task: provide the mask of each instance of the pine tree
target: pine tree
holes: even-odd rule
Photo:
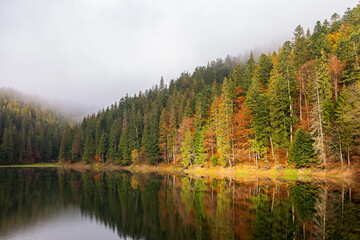
[[[105,156],[107,155],[108,143],[108,134],[104,131],[101,136],[98,148],[98,153],[100,158],[102,162],[105,162]]]
[[[245,67],[244,74],[242,81],[239,83],[246,94],[248,90],[251,84],[251,83],[256,66],[256,63],[254,59],[253,53],[251,52],[249,59]]]
[[[175,152],[175,148],[176,130],[176,124],[177,126],[176,119],[176,114],[175,107],[173,104],[171,107],[169,119],[169,128],[167,138],[167,144],[168,150],[167,150],[172,159],[174,165],[176,163]]]
[[[122,125],[121,124],[122,121],[121,118],[117,118],[113,123],[110,130],[109,140],[108,147],[108,154],[107,158],[111,161],[116,161],[117,159],[117,155],[119,142],[121,134]]]
[[[145,124],[142,136],[141,147],[142,145],[141,152],[141,156],[142,160],[144,160],[148,161],[147,149],[149,148],[150,141],[149,137],[150,139],[149,133],[149,129],[147,124]]]
[[[69,124],[63,133],[62,138],[59,155],[60,161],[65,162],[71,160],[72,138],[72,130]]]
[[[14,163],[15,161],[14,148],[13,133],[11,125],[10,127],[5,127],[3,135],[2,144],[0,150],[1,154],[1,158],[0,160],[2,164],[7,164]]]
[[[159,128],[160,132],[159,133],[160,136],[159,141],[159,146],[161,154],[161,156],[163,160],[168,162],[169,163],[168,144],[167,139],[168,141],[169,126],[168,121],[169,117],[167,112],[165,108],[164,108],[161,114],[160,119]]]
[[[294,47],[293,47],[295,59],[294,57],[294,64],[296,69],[298,69],[307,61],[309,57],[306,51],[306,47],[308,43],[308,42],[305,36],[304,30],[301,25],[298,25],[295,30],[294,33]]]
[[[71,153],[72,155],[71,160],[77,162],[75,161],[80,161],[82,158],[82,153],[83,155],[82,148],[82,129],[83,128],[79,127],[76,132],[75,136],[73,140],[72,147],[72,151]]]
[[[290,162],[294,163],[297,168],[304,167],[309,167],[311,162],[314,162],[315,158],[314,160],[315,155],[314,153],[313,142],[310,134],[306,132],[302,129],[298,129],[295,135],[294,144],[293,142],[291,153]]]
[[[298,107],[300,124],[306,123],[304,124],[306,124],[305,128],[309,128],[307,123],[309,118],[310,100],[309,91],[311,84],[313,80],[315,71],[314,70],[315,66],[315,62],[316,61],[312,60],[307,62],[303,65],[299,69],[297,77],[299,89],[298,97],[299,97],[298,103]]]
[[[132,150],[129,143],[129,131],[127,127],[123,129],[122,132],[119,143],[118,149],[117,158],[116,162],[119,163],[123,165],[130,163],[131,157],[131,152]]]
[[[252,112],[252,128],[254,132],[255,139],[251,142],[253,151],[257,154],[255,156],[256,160],[260,159],[266,152],[266,150],[270,141],[272,153],[273,156],[273,146],[271,137],[272,133],[272,129],[270,123],[270,101],[269,97],[267,93],[263,93],[262,90],[257,71],[256,71],[252,80],[252,82],[248,92],[246,96],[246,104]]]
[[[356,84],[345,89],[341,93],[337,105],[335,114],[336,118],[335,124],[337,132],[335,142],[337,142],[338,149],[339,153],[339,157],[343,166],[343,159],[347,159],[347,163],[350,167],[351,161],[351,152],[356,149],[359,144],[360,126],[359,120],[360,114],[360,84],[356,82]]]
[[[268,93],[270,102],[270,116],[271,126],[273,130],[271,135],[273,147],[275,149],[280,148],[284,149],[289,147],[290,141],[290,126],[292,122],[290,110],[290,105],[291,103],[289,98],[287,81],[279,72],[276,65],[271,74]]]
[[[319,160],[325,164],[327,164],[326,148],[325,143],[325,130],[329,120],[329,116],[331,113],[332,104],[331,99],[332,98],[331,93],[330,73],[325,54],[323,51],[322,58],[318,61],[316,65],[315,76],[312,89],[313,89],[313,107],[311,113],[312,118],[311,123],[312,135],[314,139],[314,148],[317,155],[318,153]]]
[[[83,159],[85,163],[91,163],[93,160],[95,155],[96,149],[96,147],[94,143],[94,140],[91,134],[87,134],[85,141],[84,150],[84,152]]]
[[[198,126],[195,131],[194,136],[194,150],[195,158],[194,162],[198,165],[201,166],[205,165],[206,159],[207,156],[205,147],[203,143],[205,139],[204,136],[204,132],[205,128],[202,126]]]
[[[233,100],[235,95],[234,92],[234,86],[232,80],[225,78],[223,83],[221,99],[219,107],[219,115],[217,131],[216,136],[217,145],[219,156],[219,164],[224,166],[228,163],[232,167],[233,153],[232,145],[233,125],[232,127],[233,119]]]
[[[34,155],[32,139],[33,134],[31,130],[28,133],[28,137],[26,147],[26,151],[25,162],[29,163],[33,163],[34,161]]]
[[[205,128],[206,129],[204,133],[204,139],[203,143],[207,152],[210,157],[214,157],[217,153],[217,147],[218,117],[219,113],[218,112],[218,108],[220,101],[219,97],[218,99],[215,99],[211,105],[209,112],[210,112],[210,115],[207,121]]]
[[[272,59],[268,56],[264,54],[261,54],[259,61],[259,79],[264,88],[267,88],[269,79],[270,78],[270,74],[273,67],[273,63]]]
[[[243,80],[243,74],[244,74],[242,66],[239,63],[234,70],[231,75],[231,79],[233,79],[235,86],[240,86]]]
[[[185,134],[185,139],[182,143],[181,151],[182,155],[182,160],[181,162],[183,166],[185,166],[192,165],[192,164],[194,161],[195,157],[194,148],[193,137],[191,133],[190,129],[188,129]]]

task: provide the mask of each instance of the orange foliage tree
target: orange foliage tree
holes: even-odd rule
[[[175,146],[174,148],[176,161],[180,161],[182,159],[181,150],[182,144],[185,139],[185,135],[188,129],[192,134],[194,130],[194,123],[195,119],[192,117],[188,117],[183,120],[178,130],[177,129],[177,133],[175,141]]]
[[[209,110],[210,114],[208,120],[207,128],[204,134],[205,139],[203,143],[207,152],[208,156],[212,157],[217,156],[217,136],[216,131],[217,133],[218,119],[218,109],[220,102],[220,98],[217,98],[211,105]]]
[[[311,82],[314,76],[314,73],[315,61],[313,60],[307,62],[301,66],[298,72],[297,77],[299,92],[297,102],[298,102],[297,107],[298,105],[299,121],[298,126],[299,126],[305,130],[308,130],[310,127],[309,119],[309,115],[311,107],[309,101],[309,95],[307,90],[308,90]]]
[[[233,127],[233,140],[235,159],[238,160],[243,160],[249,158],[250,154],[250,145],[249,141],[253,132],[251,128],[251,110],[246,106],[245,99],[242,88],[239,85],[237,92],[238,97],[235,102],[235,109]]]
[[[341,73],[345,66],[345,64],[341,62],[341,60],[334,55],[330,55],[329,61],[328,61],[330,72],[331,79],[332,85],[333,96],[335,97],[335,101],[337,101],[340,89],[339,88],[340,79]]]

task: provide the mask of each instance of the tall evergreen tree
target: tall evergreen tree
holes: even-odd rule
[[[302,129],[298,129],[295,136],[294,142],[292,147],[291,152],[290,162],[294,163],[296,167],[309,167],[311,162],[314,162],[314,158],[315,154],[314,153],[313,142],[310,134],[306,132]]]
[[[256,63],[252,51],[249,58],[249,59],[245,67],[243,78],[240,84],[245,93],[247,92],[251,84],[251,83],[256,66]]]
[[[319,157],[320,162],[327,163],[325,140],[325,130],[329,120],[329,115],[332,111],[331,92],[330,73],[325,53],[323,50],[321,59],[317,61],[314,80],[312,88],[313,90],[313,106],[311,114],[312,120],[312,133],[314,140],[314,148]]]

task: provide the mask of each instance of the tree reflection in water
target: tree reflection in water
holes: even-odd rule
[[[148,174],[131,174],[127,172],[118,172],[114,173],[61,171],[45,169],[0,169],[0,237],[9,236],[19,227],[29,228],[38,223],[56,217],[58,212],[69,206],[77,207],[84,216],[92,218],[115,231],[120,237],[138,239],[360,239],[359,219],[360,205],[358,190],[353,187],[322,182],[277,181],[263,180],[252,181],[216,180],[201,178],[196,179],[183,176]]]

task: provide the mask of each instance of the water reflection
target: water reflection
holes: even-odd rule
[[[29,169],[1,169],[0,174],[0,238],[12,238],[19,236],[19,232],[41,232],[38,226],[44,225],[49,233],[68,239],[64,230],[53,233],[52,228],[59,228],[61,219],[66,219],[63,229],[74,229],[70,226],[81,226],[81,234],[75,238],[94,239],[101,235],[103,239],[111,239],[114,235],[118,238],[147,239],[360,239],[360,222],[358,218],[360,211],[359,192],[353,187],[322,182],[315,183],[274,181],[264,180],[238,182],[227,180],[194,179],[183,176],[163,176],[155,174],[131,174],[124,171],[110,174],[103,173]],[[104,230],[93,233],[96,228]],[[52,221],[58,224],[48,224]]]

